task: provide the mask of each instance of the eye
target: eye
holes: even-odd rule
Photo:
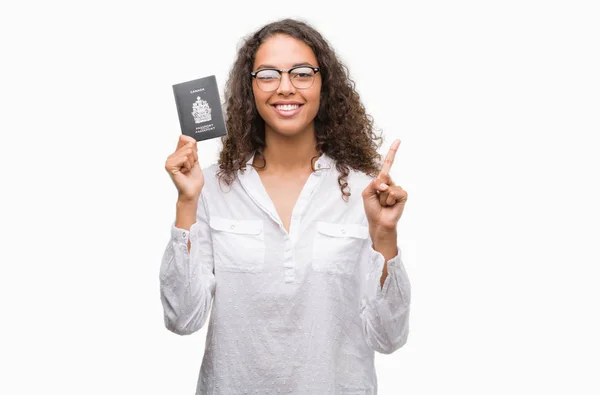
[[[301,67],[295,69],[291,71],[291,76],[292,78],[301,79],[306,79],[311,78],[314,76],[314,72],[311,68],[307,67]]]
[[[262,70],[258,72],[257,71],[256,78],[258,79],[267,81],[270,80],[275,80],[279,79],[279,72],[275,70]]]

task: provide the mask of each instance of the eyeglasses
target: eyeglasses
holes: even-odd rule
[[[264,68],[251,73],[251,76],[256,79],[258,88],[265,92],[271,92],[278,89],[281,81],[282,73],[288,73],[292,85],[298,89],[306,89],[311,87],[314,82],[316,73],[320,70],[318,67],[306,66],[298,66],[287,70],[283,70],[272,68]]]

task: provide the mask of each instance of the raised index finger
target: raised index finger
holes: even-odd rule
[[[396,153],[400,144],[400,140],[396,139],[392,144],[384,162],[381,170],[380,174],[389,174],[392,164],[393,164]]]

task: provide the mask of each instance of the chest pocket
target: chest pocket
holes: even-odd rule
[[[210,227],[212,228],[213,250],[216,270],[235,272],[241,272],[256,273],[264,271],[265,267],[265,244],[263,226],[263,220],[233,220],[220,217],[210,217]]]
[[[312,257],[312,267],[315,271],[335,274],[348,275],[352,275],[362,247],[365,240],[368,236],[368,227],[356,224],[342,224],[330,223],[319,221],[317,224],[317,230],[314,241]]]

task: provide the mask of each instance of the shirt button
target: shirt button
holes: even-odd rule
[[[346,234],[346,231],[342,229],[341,232],[342,234]]]
[[[317,168],[321,169],[319,168],[321,168],[321,164],[319,162],[317,165]]]
[[[235,227],[235,225],[231,225],[230,228],[230,229],[234,229]]]
[[[186,238],[184,237],[186,237],[186,232],[182,232],[182,237]]]

